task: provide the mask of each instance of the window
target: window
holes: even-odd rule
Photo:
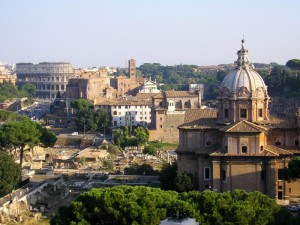
[[[117,115],[117,111],[115,111],[114,110],[113,115]]]
[[[263,109],[261,107],[258,111],[258,115],[259,117],[263,117]]]
[[[283,180],[284,176],[284,169],[278,169],[278,180]]]
[[[185,101],[184,106],[188,106],[188,102],[186,102]]]
[[[224,109],[224,117],[227,118],[228,118],[228,109]]]
[[[247,110],[245,109],[241,109],[240,112],[240,117],[243,118],[247,118]]]
[[[226,170],[222,170],[221,173],[221,178],[223,182],[224,180],[224,183],[227,179]]]
[[[162,121],[162,117],[160,117],[160,121]]]
[[[247,146],[242,146],[242,153],[247,153]]]
[[[161,128],[164,126],[160,125],[160,129]]]
[[[228,152],[228,147],[229,146],[225,145],[225,151]]]
[[[159,102],[159,106],[162,106],[162,102]]]
[[[210,168],[209,167],[205,167],[204,170],[204,180],[210,180]]]
[[[276,144],[274,145],[280,146],[282,144],[280,143],[282,142],[278,141],[274,143]]]
[[[299,146],[299,141],[297,140],[295,140],[295,145],[298,146]]]
[[[140,120],[142,120],[142,117],[140,117]]]
[[[263,150],[263,146],[261,144],[260,149],[262,152]]]
[[[282,186],[278,186],[278,189],[281,190],[282,190]]]

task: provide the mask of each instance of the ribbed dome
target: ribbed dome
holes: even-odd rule
[[[225,87],[228,88],[229,92],[237,92],[239,91],[241,87],[246,87],[249,92],[253,92],[257,90],[257,88],[262,87],[265,91],[266,87],[266,86],[262,78],[256,71],[249,67],[248,68],[242,67],[241,68],[237,68],[229,72],[224,79],[221,84],[221,88]]]
[[[248,56],[248,51],[249,50],[245,49],[244,42],[244,40],[242,40],[242,49],[238,51],[238,60],[235,62],[237,66],[236,68],[228,73],[222,82],[220,88],[224,90],[224,89],[228,88],[229,92],[232,93],[236,93],[240,92],[242,87],[246,88],[250,95],[251,95],[259,89],[257,88],[262,88],[265,92],[267,88],[261,76],[254,70],[252,65],[250,64]]]

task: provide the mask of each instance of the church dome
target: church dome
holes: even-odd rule
[[[238,56],[238,60],[234,63],[237,65],[235,69],[229,72],[225,77],[220,86],[221,94],[225,92],[232,94],[245,93],[249,96],[253,96],[257,94],[257,92],[261,92],[266,93],[267,88],[261,76],[254,70],[253,66],[250,62],[248,56],[248,51],[249,50],[245,49],[244,40],[242,40],[242,49],[237,52]],[[235,97],[245,97],[244,95],[242,96],[239,95]]]

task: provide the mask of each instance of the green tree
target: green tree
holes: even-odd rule
[[[300,70],[300,60],[298,59],[293,59],[289,60],[286,64],[286,66],[292,69],[296,70]]]
[[[95,121],[94,120],[94,113],[93,109],[89,108],[83,108],[78,111],[77,116],[75,119],[75,123],[78,130],[87,132],[91,131],[95,131],[97,129],[97,125]]]
[[[111,123],[112,118],[110,114],[103,110],[99,109],[94,112],[94,120],[97,126],[97,130],[102,132],[106,130],[104,129],[108,129],[108,128]]]
[[[153,145],[148,145],[144,147],[143,154],[146,154],[155,156],[157,154],[157,150],[155,146]]]
[[[85,109],[90,108],[88,109],[93,109],[93,107],[92,103],[87,100],[83,99],[75,99],[77,100],[72,100],[71,103],[71,107],[76,109],[79,110]]]
[[[65,207],[59,210],[57,215],[51,220],[51,225],[78,224],[101,224],[124,225],[156,225],[160,223],[160,221],[166,218],[167,210],[188,210],[192,216],[196,216],[200,214],[194,210],[191,204],[185,202],[178,199],[178,193],[171,191],[163,191],[159,189],[139,186],[135,187],[127,186],[118,186],[111,188],[97,189],[93,189],[80,195],[80,197],[67,208]]]
[[[3,124],[1,123],[6,123],[12,121],[18,121],[29,120],[29,118],[25,116],[23,116],[17,113],[5,110],[0,110],[0,123]]]
[[[25,84],[20,87],[20,91],[25,91],[27,93],[27,97],[32,98],[35,96],[36,91],[36,87],[35,85],[30,83],[27,83]]]
[[[175,190],[175,180],[177,175],[178,165],[177,167],[177,162],[173,162],[172,164],[164,163],[160,172],[160,174],[161,188],[165,190]]]
[[[20,150],[20,168],[22,168],[22,165],[24,153],[27,147],[31,148],[35,146],[39,143],[39,139],[41,135],[41,133],[38,128],[37,124],[29,120],[26,120],[22,121],[14,121],[7,123],[0,127],[0,144],[3,148],[8,149]]]
[[[13,83],[4,81],[3,83],[0,83],[0,102],[5,102],[5,101],[10,99],[17,98],[18,94],[18,89],[16,87]]]
[[[192,177],[191,174],[185,173],[186,172],[182,173],[178,173],[176,177],[174,183],[175,181],[175,190],[178,192],[187,192],[193,190],[194,186],[192,181]]]
[[[40,142],[46,147],[53,147],[57,139],[57,138],[56,134],[43,127],[40,125],[38,125],[38,129],[39,129],[41,133]]]
[[[201,192],[197,191],[183,192],[179,194],[174,191],[164,191],[160,189],[138,186],[134,187],[130,186],[118,186],[111,188],[95,188],[82,194],[67,207],[60,208],[57,215],[51,221],[51,225],[78,224],[105,224],[128,225],[155,225],[159,224],[161,220],[165,219],[168,211],[188,211],[190,216],[195,218],[201,225],[221,225],[225,224],[230,225],[238,224],[247,225],[258,224],[263,225],[276,224],[275,218],[279,218],[282,211],[275,201],[267,196],[259,192],[248,192],[239,190],[235,190],[231,192],[218,193],[210,191]]]
[[[14,187],[18,182],[19,179],[21,175],[21,171],[18,164],[15,163],[12,158],[3,152],[0,152],[0,197],[1,197],[7,194],[12,191]]]
[[[138,127],[134,130],[135,136],[137,140],[137,144],[140,146],[146,144],[149,138],[150,133],[149,135],[149,130],[146,128],[144,128],[140,126]]]
[[[300,158],[299,156],[294,158],[288,163],[288,168],[285,169],[284,173],[285,179],[291,182],[294,181],[299,181],[300,179]]]

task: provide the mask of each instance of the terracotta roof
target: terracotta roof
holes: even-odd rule
[[[179,146],[176,150],[176,152],[192,152],[198,154],[210,154],[212,153],[220,150],[221,146],[220,144],[216,144],[202,148],[189,148],[181,146]]]
[[[271,145],[267,145],[266,147],[265,145],[265,149],[270,152],[272,152],[279,155],[293,155],[293,153],[291,151],[285,150],[281,148]]]
[[[162,92],[160,93],[159,93],[153,96],[153,98],[165,98],[165,94],[166,93]]]
[[[100,102],[95,105],[107,105],[116,106],[131,105],[135,106],[136,105],[140,106],[142,105],[146,105],[151,106],[152,102],[151,100],[144,99],[140,99],[134,98],[136,99],[116,98],[118,99],[113,99]]]
[[[244,120],[237,122],[227,126],[219,130],[229,133],[260,133],[268,130],[265,127],[259,126],[255,124],[245,120]]]
[[[153,96],[157,95],[157,93],[139,93],[135,96],[139,99],[147,99],[151,100]]]
[[[167,98],[174,97],[198,97],[198,95],[190,92],[188,91],[177,91],[172,90],[168,91],[165,91],[165,95]]]
[[[217,110],[215,109],[190,109],[186,111],[185,117],[184,124],[180,125],[179,128],[197,129],[212,128],[219,128],[223,126],[219,125],[216,124],[217,120]]]

